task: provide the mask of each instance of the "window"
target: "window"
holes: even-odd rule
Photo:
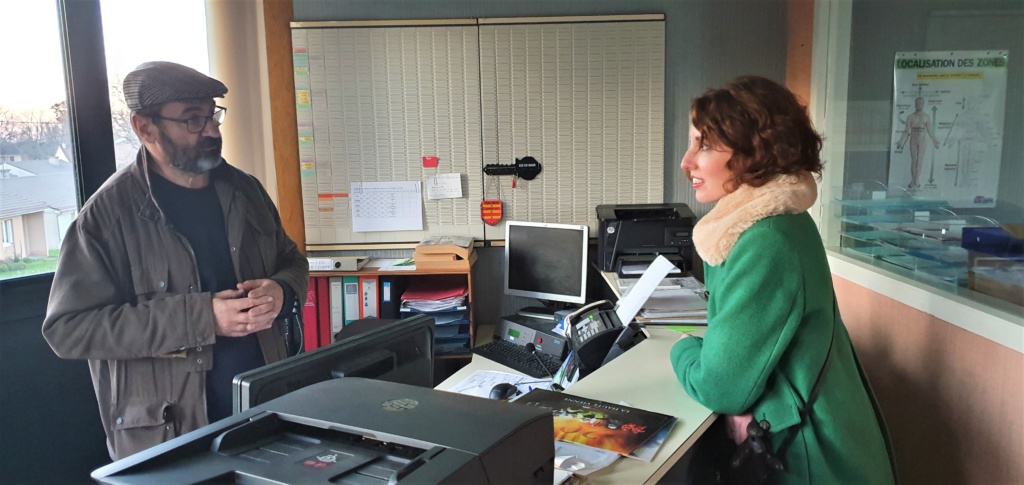
[[[0,64],[20,67],[8,70],[0,78],[0,216],[3,220],[3,245],[0,249],[0,280],[54,271],[59,249],[69,222],[77,212],[75,167],[70,142],[64,73],[56,2],[0,2],[0,46],[23,46],[29,41],[32,48],[4,48],[0,53]]]
[[[3,221],[2,226],[2,242],[5,244],[13,244],[13,221],[8,219]]]
[[[103,31],[106,58],[116,166],[120,168],[134,161],[140,145],[130,125],[130,112],[125,104],[122,89],[123,80],[126,74],[142,63],[150,61],[169,61],[186,65],[209,75],[209,62],[205,0],[169,1],[139,0],[101,0]],[[140,19],[161,19],[155,22],[151,21],[140,22]],[[146,35],[139,35],[143,28]]]
[[[59,0],[55,2],[0,2],[0,45],[19,46],[30,40],[32,47],[4,49],[0,54],[3,65],[21,67],[0,77],[0,216],[11,223],[4,227],[4,244],[0,249],[0,281],[54,271],[64,233],[77,214],[80,205],[115,169],[132,161],[139,145],[130,127],[120,87],[124,75],[141,62],[153,60],[172,60],[208,73],[205,1],[199,0],[172,2],[145,0]],[[111,96],[111,124],[97,123],[95,113],[105,111],[103,103],[97,102],[97,87]],[[74,89],[79,106],[71,106],[66,100],[65,70],[76,73]],[[107,65],[97,62],[105,54]],[[160,18],[156,23],[138,20]],[[62,28],[65,36],[62,50]]]
[[[898,276],[938,294],[963,301],[989,314],[1019,316],[1024,308],[1024,150],[1024,50],[1024,12],[1019,3],[959,0],[946,2],[839,2],[835,10],[846,10],[850,30],[832,28],[828,35],[839,42],[838,66],[830,66],[826,93],[826,157],[830,163],[823,185],[822,226],[827,245],[836,252],[884,273]],[[840,36],[849,33],[848,46]]]

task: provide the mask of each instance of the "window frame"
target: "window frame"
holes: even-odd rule
[[[819,197],[810,211],[818,225],[822,238],[828,242],[828,235],[838,233],[838,219],[828,217],[829,202],[836,197],[836,188],[842,186],[845,168],[846,128],[852,17],[853,2],[842,0],[815,0],[811,79],[811,114],[816,127],[825,134],[822,155],[827,162],[819,186]],[[840,253],[828,244],[826,250],[832,274],[847,280],[1019,352],[1024,352],[1024,316],[1013,314],[947,290],[927,285]]]

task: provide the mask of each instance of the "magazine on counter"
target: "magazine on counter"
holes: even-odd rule
[[[675,422],[676,418],[671,416],[622,405],[540,389],[536,389],[517,399],[516,403],[546,408],[552,411],[554,422],[554,438],[557,440],[615,452],[621,455],[629,455],[642,446],[663,429]]]

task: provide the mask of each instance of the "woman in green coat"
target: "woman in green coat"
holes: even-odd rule
[[[769,446],[785,466],[772,480],[783,483],[820,484],[843,483],[888,484],[895,480],[880,422],[856,362],[849,336],[839,317],[824,248],[817,229],[807,210],[815,201],[817,192],[813,174],[821,172],[821,138],[813,129],[805,110],[787,89],[768,79],[746,76],[704,94],[693,102],[688,147],[681,164],[700,202],[717,204],[694,228],[694,243],[705,264],[705,282],[708,292],[708,327],[704,338],[683,338],[670,352],[674,369],[687,394],[722,416],[732,443],[743,443],[752,423],[767,431]],[[820,373],[820,381],[816,399],[801,417]]]

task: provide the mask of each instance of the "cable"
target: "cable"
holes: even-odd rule
[[[564,387],[554,382],[554,376],[548,371],[546,366],[537,354],[537,347],[531,342],[527,342],[524,346],[527,351],[534,357],[540,366],[549,377],[551,380],[551,389],[557,391],[564,391]]]

